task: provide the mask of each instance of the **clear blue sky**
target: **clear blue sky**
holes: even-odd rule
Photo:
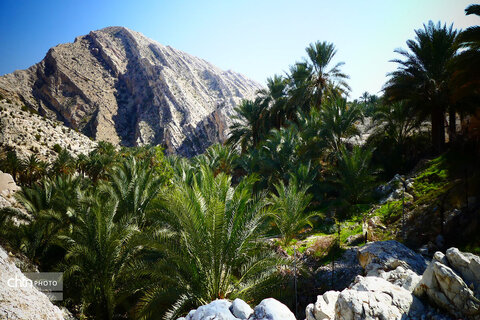
[[[262,83],[272,74],[285,72],[291,64],[305,56],[304,49],[309,43],[317,40],[333,42],[337,48],[337,60],[346,62],[343,70],[350,75],[351,98],[358,98],[364,90],[374,94],[380,90],[386,78],[386,73],[395,69],[395,64],[387,62],[396,57],[392,50],[399,47],[405,47],[405,41],[414,37],[414,30],[429,20],[454,23],[454,27],[461,29],[480,23],[478,18],[464,15],[464,10],[467,5],[480,2],[476,0],[340,0],[284,1],[280,0],[204,1],[157,1],[63,0],[58,1],[0,0],[0,74],[6,74],[18,69],[23,69],[41,60],[49,48],[58,44],[73,41],[75,37],[106,26],[119,25],[138,31],[155,40],[205,59],[223,69],[232,69]]]

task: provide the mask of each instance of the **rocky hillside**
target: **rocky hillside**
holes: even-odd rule
[[[0,151],[5,150],[15,150],[18,156],[24,159],[33,154],[34,154],[40,159],[46,161],[52,160],[56,156],[55,148],[61,147],[68,150],[71,154],[76,155],[81,153],[87,154],[94,149],[97,143],[93,141],[84,135],[70,128],[65,126],[59,121],[46,118],[25,107],[21,108],[20,106],[10,103],[5,99],[0,99]]]
[[[174,152],[189,156],[201,152],[210,144],[225,140],[234,106],[242,99],[252,97],[261,86],[239,74],[231,71],[224,71],[201,59],[149,39],[137,32],[121,27],[108,27],[76,38],[73,43],[62,44],[50,49],[43,60],[30,68],[0,77],[0,94],[16,103],[30,107],[51,119],[57,119],[93,138],[127,146],[153,144],[163,144],[169,152]]]

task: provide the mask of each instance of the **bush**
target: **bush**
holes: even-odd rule
[[[56,144],[53,146],[53,150],[58,153],[60,153],[62,151],[62,147],[58,144]]]
[[[37,142],[40,141],[41,137],[41,135],[40,134],[36,134],[35,137],[35,138]]]

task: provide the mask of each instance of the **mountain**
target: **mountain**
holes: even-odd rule
[[[58,120],[92,138],[126,146],[162,144],[168,152],[189,156],[197,154],[213,143],[225,140],[235,105],[245,98],[252,98],[261,85],[235,72],[222,70],[204,60],[168,46],[164,46],[136,32],[123,27],[108,27],[76,38],[73,43],[61,44],[50,49],[42,61],[25,70],[20,70],[0,77],[0,94],[14,103],[27,106],[45,117]]]

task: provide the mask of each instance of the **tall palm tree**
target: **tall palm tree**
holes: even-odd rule
[[[439,23],[435,25],[431,20],[423,29],[415,30],[416,35],[415,40],[408,40],[407,45],[410,51],[399,49],[394,51],[403,56],[404,60],[396,59],[392,61],[399,64],[398,69],[390,74],[390,78],[384,88],[386,96],[392,101],[406,100],[410,103],[417,106],[421,120],[429,115],[432,126],[432,144],[437,151],[442,151],[445,141],[445,133],[444,124],[446,111],[451,110],[450,124],[454,132],[455,114],[451,105],[451,86],[452,71],[449,67],[457,53],[458,48],[455,43],[458,32],[452,26],[448,27]]]
[[[279,128],[284,125],[289,118],[289,113],[287,109],[288,98],[287,83],[288,81],[283,76],[275,75],[273,77],[267,79],[267,88],[258,91],[260,102],[268,114],[264,122],[265,132],[269,132],[272,127]]]
[[[456,84],[454,94],[456,99],[461,105],[461,111],[475,111],[475,109],[479,104],[480,88],[480,77],[477,71],[480,67],[480,26],[476,25],[468,28],[459,34],[457,40],[460,48],[465,49],[456,57],[454,65],[455,70],[453,82]],[[466,8],[466,14],[469,15],[473,14],[479,16],[480,16],[480,5],[474,4]]]
[[[318,122],[321,124],[319,135],[324,139],[329,149],[333,152],[338,152],[343,144],[344,140],[360,134],[356,124],[359,121],[363,121],[363,114],[361,109],[358,104],[353,103],[348,105],[345,98],[340,97],[335,99],[329,99],[321,109],[318,114],[319,120]]]
[[[234,145],[235,146],[240,145],[243,154],[248,148],[255,148],[261,140],[263,132],[263,120],[265,116],[264,109],[265,111],[265,106],[261,104],[258,99],[254,101],[250,100],[245,100],[234,110],[238,113],[234,116],[235,122],[230,128],[230,135],[226,143]]]
[[[265,204],[263,200],[252,196],[253,180],[244,178],[236,187],[232,186],[230,177],[222,173],[215,176],[208,168],[202,167],[191,184],[179,183],[174,189],[163,195],[163,201],[156,213],[158,218],[152,220],[161,221],[147,237],[150,241],[144,247],[151,252],[137,270],[151,277],[139,307],[144,317],[163,314],[165,319],[175,319],[187,310],[197,307],[218,298],[227,298],[237,296],[247,296],[254,287],[276,272],[276,267],[281,261],[270,251],[261,249],[263,242],[259,241],[264,233],[262,221],[265,215]],[[170,306],[166,307],[164,301],[170,301]]]
[[[324,98],[325,93],[331,86],[340,88],[344,90],[351,90],[345,80],[350,78],[339,69],[345,63],[339,62],[330,68],[330,65],[336,53],[335,46],[331,43],[318,41],[309,45],[306,50],[313,73],[312,76],[313,105],[317,108],[319,108]]]

